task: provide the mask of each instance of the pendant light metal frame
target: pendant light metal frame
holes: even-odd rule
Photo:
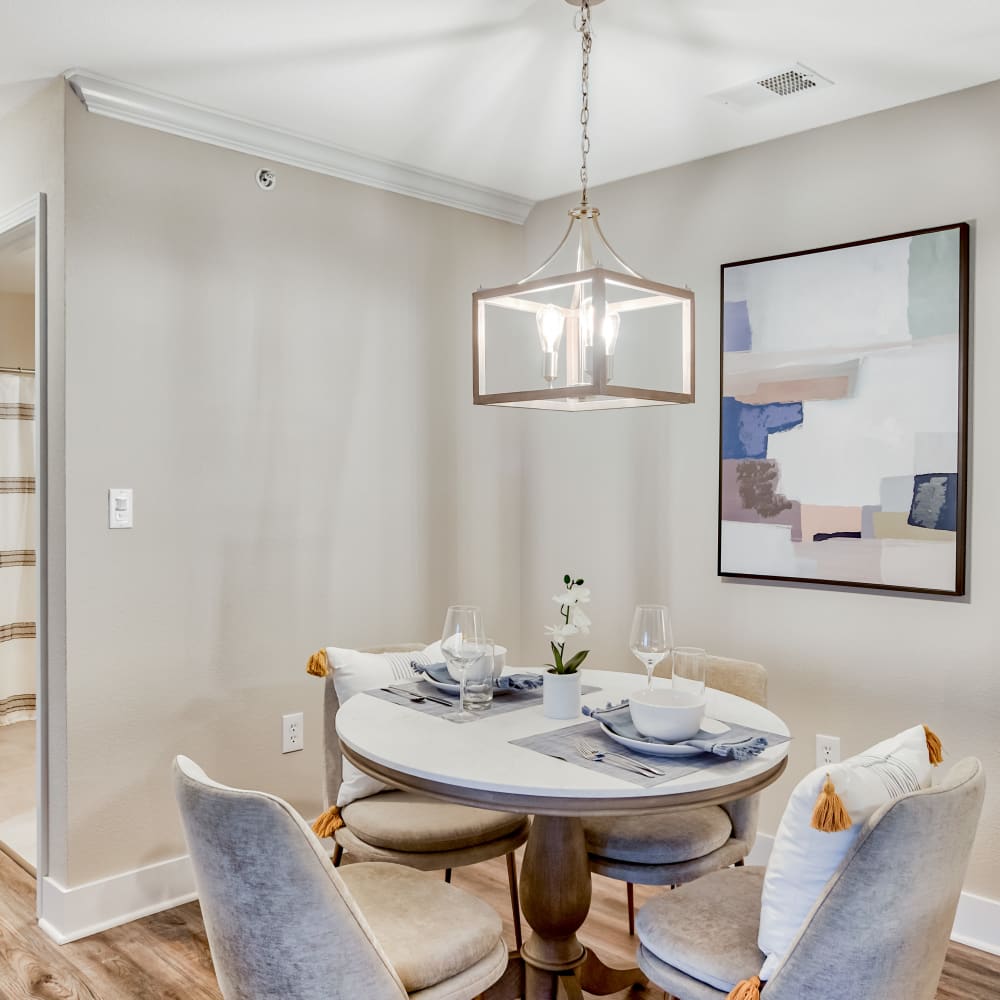
[[[582,36],[581,184],[581,203],[569,212],[571,222],[560,244],[539,268],[517,283],[478,291],[473,294],[473,401],[475,405],[495,405],[568,411],[694,403],[694,294],[691,290],[649,280],[631,269],[608,244],[597,220],[600,211],[588,202],[589,102],[590,7],[601,0],[565,0],[580,9],[573,24]],[[513,391],[487,392],[487,305],[535,313],[545,305],[521,296],[574,286],[590,289],[589,345],[596,343],[595,331],[604,330],[608,286],[633,290],[639,294],[631,299],[612,303],[614,312],[621,316],[639,309],[676,306],[681,308],[680,392],[616,384],[609,380],[607,359],[612,353],[591,347],[588,369],[582,361],[582,300],[574,294],[574,306],[559,309],[568,318],[577,317],[573,330],[566,335],[566,379],[573,371],[578,377],[573,383],[558,387],[547,386]],[[578,227],[581,232],[576,271],[542,277],[547,267],[556,259]],[[593,252],[587,226],[592,225],[600,253]],[[605,258],[621,271],[602,266]]]
[[[694,403],[694,295],[691,291],[598,267],[479,291],[473,294],[473,400],[475,405],[500,405],[541,409],[582,410],[665,404]],[[593,378],[591,382],[561,387],[490,393],[483,390],[486,383],[486,305],[491,302],[535,311],[536,305],[512,298],[523,293],[538,292],[590,281],[594,306],[594,328],[599,329],[604,320],[607,282],[626,286],[651,294],[645,301],[650,305],[679,305],[685,310],[682,368],[683,391],[675,392],[614,384],[608,381],[606,359],[603,351],[595,350],[593,356]]]

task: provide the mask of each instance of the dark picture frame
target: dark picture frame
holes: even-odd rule
[[[955,596],[965,595],[968,485],[970,226],[964,222],[724,264],[720,271],[720,410],[718,574],[723,577]]]

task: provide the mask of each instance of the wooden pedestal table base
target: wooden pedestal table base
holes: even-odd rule
[[[598,995],[607,995],[647,981],[639,969],[615,970],[605,965],[579,942],[576,933],[587,917],[591,898],[591,878],[582,822],[579,818],[563,816],[535,816],[524,856],[520,884],[521,906],[532,933],[520,951],[525,967],[524,1000],[557,1000],[560,983],[570,1000],[582,1000],[582,990]]]

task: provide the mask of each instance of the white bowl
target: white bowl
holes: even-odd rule
[[[494,678],[499,678],[505,666],[505,661],[507,649],[500,645],[494,645],[493,674]],[[451,665],[451,663],[445,660],[446,666],[449,674],[455,682],[460,682],[461,678],[459,670]]]
[[[706,701],[705,696],[671,689],[640,690],[629,697],[629,702],[631,717],[636,728],[642,735],[666,742],[677,742],[692,738],[700,729],[705,710]]]

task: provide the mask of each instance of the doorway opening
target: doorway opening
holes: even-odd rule
[[[44,196],[39,196],[19,209],[0,215],[0,849],[34,875],[40,870],[39,850],[44,813],[40,748],[45,746],[43,648],[42,536],[43,402],[39,381],[44,343],[45,296],[44,269]]]

